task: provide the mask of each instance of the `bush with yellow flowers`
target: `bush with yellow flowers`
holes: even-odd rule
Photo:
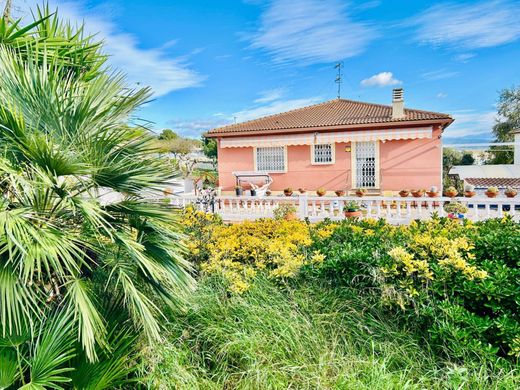
[[[323,261],[324,257],[319,252],[310,253],[306,250],[312,243],[309,228],[305,223],[298,221],[264,219],[257,221],[248,221],[236,224],[215,226],[208,244],[209,257],[201,266],[202,271],[209,274],[217,273],[224,276],[229,283],[230,289],[235,292],[241,293],[248,289],[250,283],[259,272],[265,272],[271,277],[280,279],[294,277],[303,265],[313,262]]]
[[[520,297],[520,224],[508,217],[475,223],[466,220],[463,224],[446,218],[436,218],[426,221],[417,221],[405,226],[392,226],[383,221],[367,220],[336,223],[326,222],[317,225],[314,229],[312,250],[319,250],[327,258],[317,267],[313,267],[308,271],[339,286],[348,286],[364,294],[372,292],[377,303],[382,304],[404,321],[405,326],[419,331],[433,347],[452,357],[465,358],[469,349],[476,356],[494,359],[499,356],[517,360],[520,356],[520,322],[518,317]]]

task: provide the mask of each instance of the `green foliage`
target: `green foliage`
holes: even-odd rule
[[[290,218],[291,215],[295,215],[297,211],[296,207],[293,204],[289,203],[284,203],[280,204],[275,208],[273,212],[274,218],[279,220],[282,219]]]
[[[463,189],[463,182],[449,175],[449,173],[452,167],[458,165],[473,165],[475,160],[473,156],[470,152],[462,152],[456,149],[447,147],[443,149],[443,185],[445,188],[450,186],[454,186],[461,193]]]
[[[257,278],[249,291],[241,295],[230,295],[221,278],[203,278],[198,289],[190,298],[190,310],[170,313],[171,321],[165,343],[155,344],[146,357],[150,373],[147,384],[150,388],[223,389],[367,389],[469,389],[514,388],[519,385],[519,376],[510,366],[499,367],[485,364],[463,365],[438,359],[424,342],[400,326],[370,300],[368,295],[348,288],[331,288],[311,279],[304,279],[290,285],[281,286],[263,277]]]
[[[156,158],[155,140],[144,128],[127,126],[132,113],[151,96],[149,88],[130,90],[123,74],[102,70],[105,57],[99,54],[102,45],[83,37],[82,28],[72,28],[44,9],[37,22],[26,29],[13,25],[0,24],[0,229],[0,339],[21,341],[2,354],[10,363],[14,348],[19,361],[17,377],[13,377],[12,364],[7,364],[0,377],[3,382],[26,388],[60,388],[72,380],[71,370],[79,369],[80,359],[97,373],[85,388],[111,388],[127,381],[136,367],[132,358],[137,340],[160,340],[161,305],[172,305],[191,288],[190,266],[184,260],[177,215],[164,205],[148,203],[143,199],[143,193],[157,192],[174,174],[167,162]],[[116,305],[122,320],[111,322],[109,311],[105,310],[108,303]]]
[[[179,137],[177,133],[170,129],[163,129],[158,137],[159,140],[169,140],[176,139]]]
[[[339,286],[348,286],[378,292],[375,299],[394,307],[394,314],[403,313],[404,324],[414,327],[440,354],[459,359],[485,359],[494,361],[498,356],[516,361],[519,357],[520,325],[517,316],[520,297],[519,272],[520,225],[507,218],[473,224],[467,221],[462,225],[456,221],[435,218],[427,222],[414,222],[408,227],[396,227],[388,225],[382,221],[347,221],[332,229],[332,234],[319,234],[320,230],[334,224],[326,223],[318,227],[313,246],[327,257],[324,262],[311,268],[309,272],[326,279]]]
[[[214,159],[216,160],[218,155],[217,148],[217,141],[213,138],[208,138],[204,136],[201,137],[202,144],[202,148],[205,155],[209,158]]]

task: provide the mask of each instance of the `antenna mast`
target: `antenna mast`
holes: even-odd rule
[[[341,92],[342,74],[343,62],[339,62],[335,64],[335,69],[337,69],[337,73],[335,81],[337,84],[338,85],[337,90],[337,97],[339,100],[341,96]]]

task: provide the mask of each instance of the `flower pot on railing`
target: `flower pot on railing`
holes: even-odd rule
[[[465,191],[464,194],[465,197],[470,198],[476,195],[476,192],[474,191]]]
[[[358,197],[362,197],[366,195],[367,191],[365,188],[359,188],[361,189],[357,189],[356,192],[355,192]]]
[[[427,196],[431,198],[433,198],[438,197],[439,193],[438,191],[434,192],[433,191],[430,191],[426,192]]]
[[[341,197],[345,195],[345,191],[343,190],[336,190],[335,193],[338,197]]]
[[[292,196],[293,192],[294,191],[290,188],[287,188],[283,190],[285,196]]]
[[[316,194],[321,197],[325,195],[326,194],[326,190],[322,188],[318,188],[320,189],[316,190]]]
[[[269,196],[273,193],[269,190],[267,190],[265,193],[266,196]]]
[[[360,218],[362,215],[362,211],[345,211],[344,214],[346,218]]]
[[[517,190],[511,187],[507,187],[504,193],[508,198],[514,198],[517,194],[518,193]]]
[[[420,198],[418,197],[423,197],[425,192],[423,191],[425,190],[412,190],[411,192],[413,197]]]
[[[241,196],[243,193],[243,189],[240,187],[235,187],[235,192],[236,196]]]
[[[306,192],[307,191],[303,188],[299,188],[298,190],[300,194],[305,194]]]
[[[445,196],[452,198],[456,197],[458,194],[458,192],[455,187],[451,186],[453,187],[448,187],[445,192]]]
[[[257,194],[255,189],[251,189],[250,192],[251,196],[256,196]]]
[[[409,190],[401,190],[400,192],[399,190],[399,195],[402,197],[408,197],[410,193]]]
[[[499,193],[495,192],[486,191],[485,194],[488,198],[496,198],[498,194]]]

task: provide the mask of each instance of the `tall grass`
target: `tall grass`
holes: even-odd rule
[[[165,343],[156,346],[148,352],[150,364],[149,387],[163,389],[369,389],[483,389],[492,388],[509,389],[518,388],[520,382],[515,370],[483,366],[466,367],[438,360],[428,348],[413,336],[413,332],[401,329],[364,298],[347,289],[331,289],[313,282],[301,282],[296,286],[278,286],[269,280],[258,278],[249,292],[241,296],[229,295],[221,279],[205,279],[201,281],[198,291],[192,296],[189,309],[183,313],[171,313],[172,322]]]

